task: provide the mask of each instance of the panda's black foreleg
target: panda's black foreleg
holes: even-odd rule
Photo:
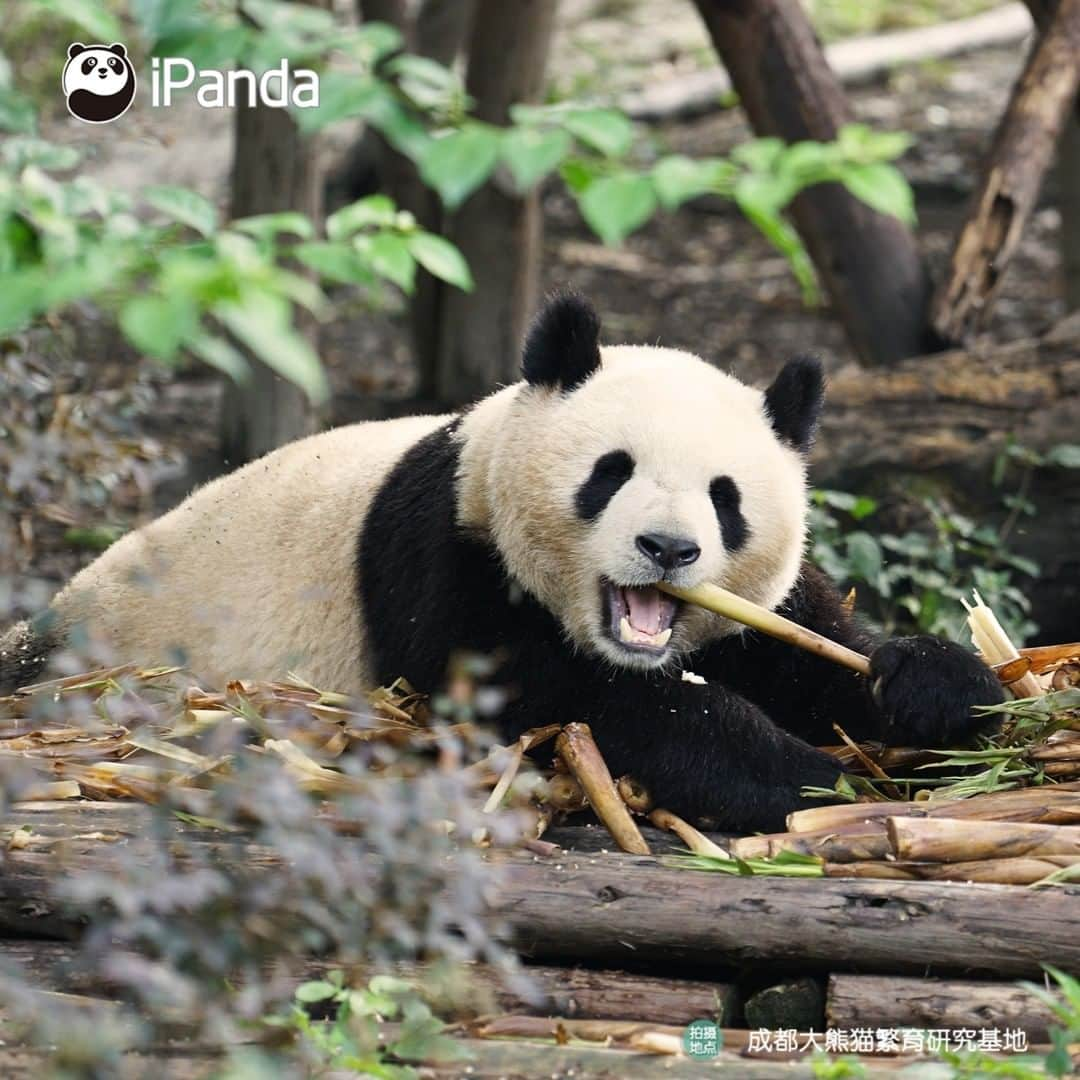
[[[836,760],[777,727],[755,704],[721,686],[693,684],[671,680],[660,688],[654,684],[627,703],[617,716],[610,713],[591,719],[594,735],[614,776],[629,772],[649,790],[655,803],[693,821],[708,819],[719,829],[735,831],[783,830],[786,815],[797,809],[821,804],[821,800],[803,798],[801,791],[806,785],[831,789],[842,771]]]

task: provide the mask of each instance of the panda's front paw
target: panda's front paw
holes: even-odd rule
[[[973,706],[998,704],[1004,700],[1003,690],[995,674],[969,650],[957,644],[928,634],[887,641],[870,656],[870,691],[883,720],[883,738],[894,746],[903,743],[932,747],[955,745],[992,726],[995,719],[973,713]]]

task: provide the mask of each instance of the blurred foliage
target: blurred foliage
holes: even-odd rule
[[[82,176],[66,179],[79,164],[75,151],[36,139],[34,108],[13,84],[10,65],[0,59],[0,126],[22,135],[7,140],[0,158],[0,335],[85,297],[114,313],[125,336],[142,352],[166,362],[192,355],[240,380],[248,370],[238,343],[319,402],[328,392],[316,353],[293,326],[297,308],[325,318],[330,310],[324,293],[286,261],[293,256],[324,281],[373,292],[383,279],[410,293],[418,264],[456,287],[471,289],[471,275],[456,247],[422,230],[383,195],[347,208],[328,220],[324,239],[317,224],[294,212],[220,224],[215,207],[197,193],[174,187],[148,188],[137,203]],[[130,0],[129,11],[151,55],[184,55],[200,68],[239,65],[260,69],[285,59],[322,68],[320,107],[292,111],[302,131],[314,132],[343,119],[362,119],[417,164],[420,174],[452,211],[492,176],[523,193],[558,171],[588,224],[607,243],[617,244],[661,209],[673,210],[689,199],[707,194],[732,199],[789,260],[809,302],[818,298],[811,261],[783,212],[800,189],[835,180],[880,211],[914,222],[910,187],[890,162],[905,150],[909,139],[851,124],[831,145],[753,139],[726,159],[665,156],[647,166],[635,165],[634,126],[617,110],[571,104],[513,109],[511,126],[500,128],[469,118],[470,102],[457,72],[424,58],[400,53],[401,35],[387,25],[343,26],[331,12],[305,5],[249,0],[238,6],[203,0]],[[121,38],[123,25],[111,9],[74,0],[37,0],[36,8],[62,17],[101,41]]]
[[[520,987],[523,981],[484,902],[497,871],[470,841],[482,834],[499,846],[517,842],[525,823],[516,810],[482,813],[473,765],[484,759],[492,743],[477,726],[449,723],[434,710],[409,725],[297,682],[276,696],[238,683],[219,693],[201,689],[184,672],[114,670],[92,678],[76,677],[0,707],[22,717],[26,730],[82,732],[88,745],[119,726],[153,753],[135,765],[108,761],[95,768],[74,750],[69,762],[87,791],[134,792],[149,803],[137,834],[115,844],[109,834],[84,835],[74,849],[53,848],[31,828],[20,847],[42,842],[54,863],[53,910],[85,926],[75,960],[63,972],[109,987],[110,1003],[76,1003],[36,992],[16,967],[0,977],[0,1002],[8,1019],[4,1041],[48,1050],[50,1076],[101,1077],[121,1075],[120,1054],[169,1039],[226,1048],[226,1075],[295,1076],[341,1068],[365,1075],[407,1077],[400,1062],[449,1055],[439,1022],[413,985],[384,977],[356,987],[340,973],[296,985],[305,961],[375,969],[421,958],[461,988],[464,961],[484,960]],[[0,771],[0,810],[51,771],[49,760],[8,754]],[[400,1023],[385,1049],[379,1049],[375,1018]],[[332,752],[325,739],[340,730]]]
[[[466,289],[473,284],[463,259],[450,243],[419,228],[411,215],[399,212],[385,196],[372,197],[342,209],[327,220],[324,238],[309,219],[297,212],[262,215],[219,225],[216,207],[192,190],[161,185],[144,189],[141,204],[84,176],[60,179],[78,163],[78,153],[31,136],[11,136],[0,149],[0,335],[19,331],[41,316],[88,298],[115,316],[125,337],[141,352],[167,363],[192,355],[242,382],[250,370],[236,342],[319,402],[329,394],[325,375],[315,350],[293,327],[295,308],[326,318],[331,309],[324,291],[287,263],[293,257],[326,282],[351,284],[373,295],[384,280],[410,291],[417,261],[437,276]]]
[[[868,496],[828,490],[814,490],[811,505],[811,558],[835,581],[857,589],[858,611],[890,634],[935,633],[967,642],[968,636],[962,601],[978,591],[1018,646],[1039,630],[1029,617],[1030,605],[1020,582],[1038,577],[1039,565],[1011,550],[1010,539],[1020,519],[1035,517],[1036,508],[1027,495],[1035,468],[1080,468],[1080,445],[1060,445],[1043,455],[1010,441],[994,463],[993,481],[1007,513],[1000,525],[979,524],[947,503],[943,497],[926,496],[912,501],[923,526],[899,535],[872,529],[880,508],[877,500]]]

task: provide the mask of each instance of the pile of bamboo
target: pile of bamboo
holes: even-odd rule
[[[1080,879],[1080,781],[987,794],[961,800],[866,803],[827,806],[796,812],[789,817],[787,832],[732,840],[730,854],[741,859],[773,858],[785,851],[821,858],[825,876],[880,878],[894,880],[940,880],[1028,885]]]

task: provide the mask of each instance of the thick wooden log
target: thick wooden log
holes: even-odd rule
[[[742,877],[670,870],[651,859],[622,856],[560,861],[556,866],[508,860],[494,910],[510,921],[520,948],[536,957],[606,958],[629,957],[660,963],[692,963],[702,967],[752,963],[869,971],[988,971],[1003,975],[1040,974],[1042,961],[1080,972],[1080,888],[1021,891],[993,885]]]
[[[498,875],[491,894],[491,915],[510,929],[521,951],[537,960],[603,961],[609,964],[650,962],[656,974],[693,965],[705,969],[749,963],[816,969],[898,972],[934,970],[952,973],[995,972],[1002,976],[1038,975],[1043,961],[1080,973],[1080,888],[1070,884],[1054,890],[1020,891],[999,886],[899,881],[782,879],[767,877],[736,877],[671,868],[654,858],[619,855],[567,855],[554,860],[493,853]],[[64,857],[24,852],[7,854],[0,897],[0,930],[20,936],[57,937],[78,932],[78,922],[51,898],[60,873],[107,869],[108,845],[100,843]],[[272,871],[276,859],[264,848],[232,840],[213,845],[215,859],[241,859]]]
[[[890,976],[833,975],[827,982],[826,1016],[829,1026],[842,1029],[865,1028],[991,1029],[1020,1028],[1026,1032],[1030,1042],[1047,1041],[1049,1025],[1056,1022],[1052,1013],[1038,998],[1014,984],[954,980],[948,981]]]
[[[1060,0],[1030,56],[996,134],[966,221],[960,232],[946,274],[934,296],[931,309],[932,328],[945,341],[960,342],[969,338],[986,316],[1000,288],[1002,278],[1037,199],[1045,173],[1053,161],[1058,138],[1073,107],[1080,82],[1080,0]]]
[[[497,1011],[596,1020],[632,1019],[649,1023],[686,1024],[697,1018],[713,1017],[723,1024],[731,1023],[738,996],[732,984],[690,979],[661,978],[613,970],[531,965],[525,966],[512,986],[500,971],[486,964],[465,965],[470,999],[455,998],[448,1011],[437,1007],[439,1013],[451,1019],[470,1014],[473,1002],[485,1012]],[[107,995],[111,988],[93,973],[76,966],[77,946],[59,941],[0,941],[0,960],[17,964],[35,989],[66,993]],[[361,987],[373,976],[389,969],[357,964],[344,965],[332,958],[315,958],[296,965],[292,973],[297,983],[325,977],[329,971],[344,970],[347,984]],[[414,980],[427,991],[434,986],[423,964],[402,964],[388,970],[399,977]]]
[[[886,366],[933,346],[926,335],[930,281],[912,235],[898,220],[873,211],[837,184],[824,184],[804,191],[793,203],[793,218],[855,349],[865,362]],[[830,67],[799,0],[696,0],[696,5],[757,135],[778,136],[789,142],[802,140],[833,141],[839,128],[854,118],[841,86]]]
[[[1045,337],[1001,346],[950,351],[901,363],[886,371],[867,371],[850,365],[831,374],[827,403],[813,461],[826,476],[835,479],[839,469],[877,473],[884,469],[920,470],[959,468],[969,475],[984,476],[1010,436],[1023,445],[1042,451],[1068,439],[1080,426],[1080,327],[1069,319]]]
[[[982,859],[1011,859],[1019,857],[1070,856],[1080,858],[1080,827],[1006,822],[977,822],[943,818],[935,819],[896,818],[887,819],[889,838],[895,855],[900,860],[939,862],[958,862]]]

